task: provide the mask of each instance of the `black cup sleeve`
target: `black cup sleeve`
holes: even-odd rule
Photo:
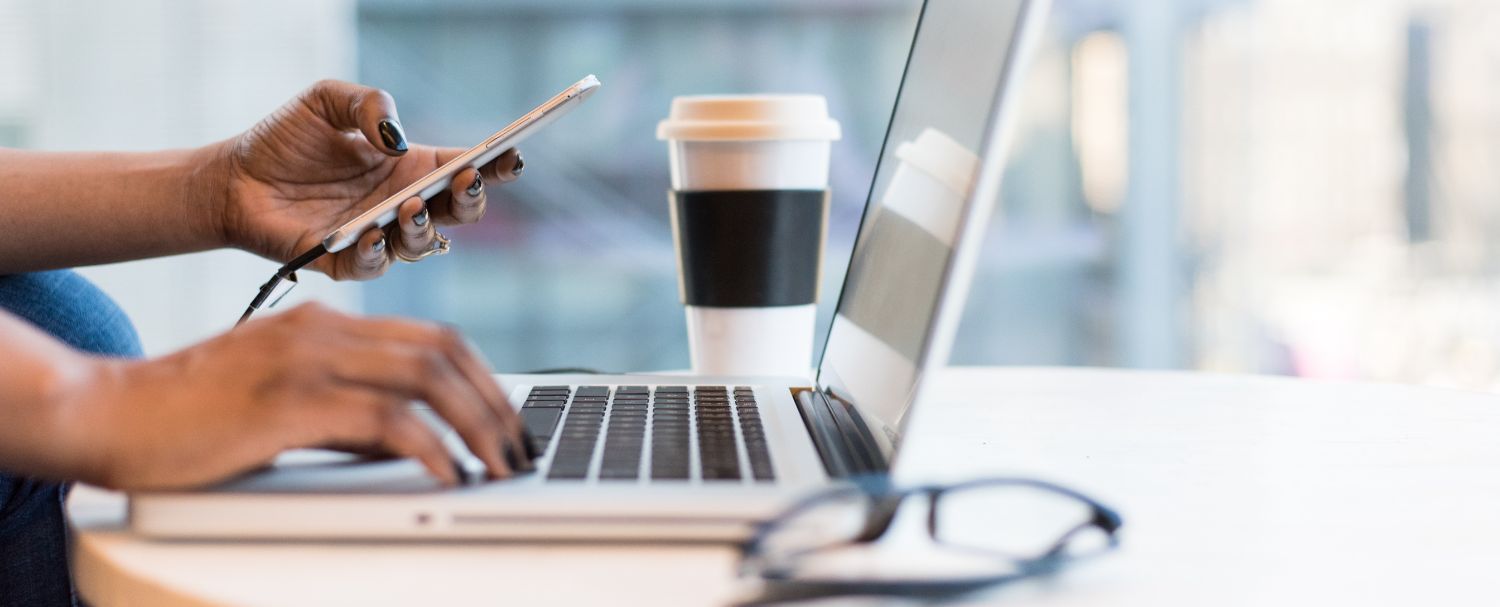
[[[817,301],[828,205],[826,190],[671,191],[671,216],[679,268],[679,284],[682,301],[688,305],[712,307],[756,307],[806,305]]]

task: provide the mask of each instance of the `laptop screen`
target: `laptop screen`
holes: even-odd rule
[[[929,0],[923,8],[839,301],[818,370],[818,383],[829,395],[852,404],[888,458],[899,438],[899,429],[914,397],[920,371],[933,355],[946,361],[947,352],[930,352],[935,337],[933,327],[944,279],[955,252],[954,242],[969,211],[969,195],[978,171],[1012,46],[1023,17],[1024,0]]]

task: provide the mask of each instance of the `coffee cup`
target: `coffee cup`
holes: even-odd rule
[[[719,95],[677,97],[672,103],[669,117],[658,125],[657,137],[668,142],[671,181],[670,212],[679,272],[679,295],[684,303],[693,371],[701,374],[805,376],[811,366],[817,299],[828,212],[828,171],[831,142],[840,138],[839,124],[828,116],[826,100],[816,95]]]

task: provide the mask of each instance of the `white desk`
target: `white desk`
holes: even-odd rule
[[[920,409],[899,466],[903,477],[1026,474],[1073,485],[1118,508],[1126,520],[1121,551],[1070,571],[1053,582],[1018,585],[984,598],[1002,604],[1094,605],[1307,604],[1446,604],[1494,602],[1500,542],[1500,397],[1402,386],[1302,382],[1287,379],[1055,369],[962,369],[948,372],[943,393]],[[121,498],[85,489],[71,507],[78,531],[75,564],[83,596],[101,607],[117,605],[702,604],[720,603],[730,590],[734,556],[727,548],[630,546],[155,543],[137,540],[124,531]]]

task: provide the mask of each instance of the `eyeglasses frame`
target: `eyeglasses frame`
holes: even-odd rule
[[[1050,482],[1021,477],[994,477],[949,484],[924,484],[906,488],[895,488],[887,474],[847,478],[849,484],[804,498],[777,516],[756,524],[749,539],[740,545],[742,576],[756,575],[766,584],[761,596],[749,604],[856,595],[900,596],[933,599],[960,595],[1018,580],[1051,574],[1078,557],[1066,554],[1065,549],[1073,537],[1086,529],[1096,528],[1104,532],[1108,541],[1102,553],[1118,546],[1118,531],[1124,522],[1115,510],[1082,493]],[[936,580],[830,580],[796,579],[794,566],[776,567],[766,561],[763,544],[780,526],[809,510],[833,499],[857,495],[869,500],[869,509],[860,532],[851,539],[788,554],[785,560],[789,564],[808,554],[878,541],[890,530],[901,507],[912,496],[928,497],[927,532],[930,540],[945,547],[969,550],[1010,561],[1018,569],[1014,573]],[[1063,533],[1051,546],[1038,555],[1026,557],[943,541],[938,534],[939,500],[948,493],[992,486],[1011,486],[1038,489],[1075,500],[1089,507],[1090,519]]]

